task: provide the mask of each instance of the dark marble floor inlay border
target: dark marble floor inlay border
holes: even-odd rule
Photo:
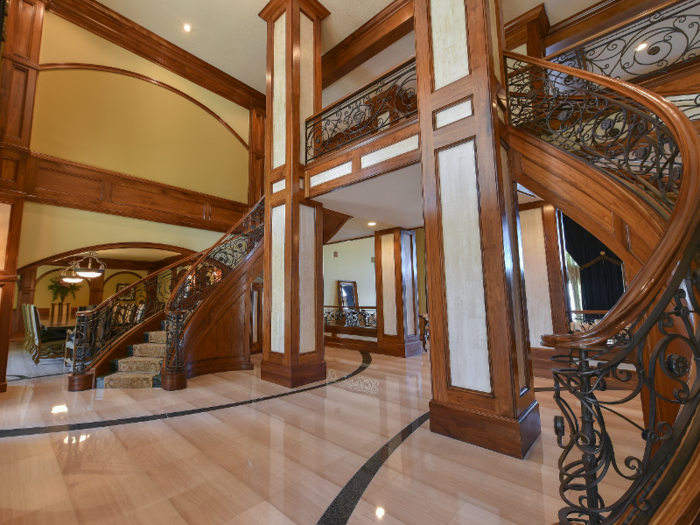
[[[347,483],[319,520],[316,525],[343,525],[347,524],[359,501],[374,477],[382,466],[399,446],[416,430],[429,419],[430,413],[426,412],[407,426],[390,440],[371,457]]]
[[[243,401],[195,409],[145,416],[90,422],[48,426],[0,430],[0,439],[5,438],[35,435],[70,431],[101,428],[120,425],[139,423],[191,415],[236,407],[284,397],[321,388],[344,381],[355,376],[368,368],[372,361],[371,353],[361,351],[362,362],[356,370],[340,378],[329,381],[322,384],[293,390],[284,393]]]

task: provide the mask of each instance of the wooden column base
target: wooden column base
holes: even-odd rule
[[[72,373],[68,375],[68,385],[67,389],[71,392],[78,392],[92,389],[94,388],[95,374],[88,372],[90,373],[78,374],[74,374]]]
[[[288,388],[294,388],[326,379],[326,365],[325,361],[291,367],[289,367],[279,364],[263,361],[261,364],[261,379],[270,382],[284,386]]]
[[[449,437],[520,459],[524,458],[537,440],[541,432],[541,427],[538,402],[534,401],[519,419],[512,419],[481,413],[468,411],[451,405],[444,405],[432,400],[430,404],[430,431]]]
[[[7,382],[1,382],[0,385],[0,393],[5,393],[7,390]]]
[[[174,391],[178,390],[185,389],[187,385],[187,376],[185,372],[177,374],[161,374],[161,389],[168,391]]]
[[[384,355],[388,355],[396,357],[406,358],[421,355],[422,351],[422,342],[418,339],[413,341],[409,341],[405,343],[387,343],[379,341],[377,344],[377,352]]]

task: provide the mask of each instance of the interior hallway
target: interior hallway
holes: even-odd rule
[[[432,433],[427,422],[406,438],[381,467],[369,485],[347,482],[393,437],[426,412],[431,398],[428,354],[406,359],[328,348],[328,381],[356,374],[335,384],[230,408],[209,410],[213,407],[287,393],[288,389],[260,380],[260,355],[253,356],[256,370],[208,375],[191,379],[186,390],[171,393],[158,389],[66,392],[61,376],[13,382],[0,402],[0,521],[4,524],[262,524],[301,525],[321,523],[454,524],[552,524],[559,509],[557,463],[559,452],[550,422],[558,411],[549,392],[539,392],[544,433],[524,461],[518,460]],[[341,506],[330,506],[341,491],[345,497],[362,497],[349,518]],[[637,430],[629,426],[612,428],[611,433],[635,443]],[[134,417],[154,420],[96,428],[104,421]],[[87,422],[84,428],[68,431],[54,426]],[[330,507],[330,521],[318,522]],[[202,409],[186,416],[174,413]],[[538,386],[551,386],[551,382],[538,380]],[[639,415],[626,410],[625,415],[637,419]],[[47,433],[9,437],[34,432]]]

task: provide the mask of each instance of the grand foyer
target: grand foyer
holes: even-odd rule
[[[250,50],[241,77],[256,58],[265,71],[264,95],[149,31],[148,13],[112,2],[12,0],[7,13],[2,82],[2,199],[7,217],[0,327],[3,360],[7,362],[11,332],[22,326],[18,306],[33,297],[36,279],[16,277],[57,258],[25,238],[69,222],[64,207],[74,213],[75,236],[95,213],[140,221],[134,232],[155,223],[189,228],[202,245],[215,231],[226,234],[133,283],[75,319],[75,344],[65,376],[4,381],[0,404],[0,523],[262,523],[694,523],[698,510],[697,269],[699,191],[693,32],[696,3],[604,2],[563,15],[561,2],[534,7],[476,0],[396,1],[366,16],[331,25],[337,2],[278,0],[257,7],[251,18],[266,26],[266,53]],[[186,125],[225,151],[237,149],[236,158],[216,155],[201,173],[171,162],[159,181],[129,155],[116,156],[105,169],[99,148],[78,152],[65,125],[78,121],[77,131],[98,136],[91,113],[76,114],[80,95],[51,109],[51,93],[67,94],[64,71],[84,73],[82,87],[110,78],[101,88],[115,100],[126,88],[110,74],[143,81],[187,99],[217,121],[231,136]],[[429,333],[422,325],[415,225],[391,217],[374,231],[376,315],[358,315],[372,337],[327,321],[324,303],[324,248],[352,219],[330,203],[343,192],[410,171],[420,170],[425,293]],[[572,274],[564,270],[563,214],[586,229],[623,264],[624,293],[608,312],[579,311],[571,307]],[[160,365],[149,388],[108,387],[111,369],[149,345],[158,345]],[[100,63],[95,36],[194,84],[145,71],[143,62]],[[219,193],[215,170],[225,166],[239,177],[247,165],[247,193],[226,177],[226,198]],[[172,136],[151,148],[193,144],[194,136]],[[613,52],[623,40],[633,64]],[[244,114],[198,88],[246,108]],[[603,317],[595,323],[576,322],[578,314]],[[94,235],[107,235],[123,225],[111,223]],[[411,38],[416,57],[402,56]],[[157,231],[184,239],[184,230]]]

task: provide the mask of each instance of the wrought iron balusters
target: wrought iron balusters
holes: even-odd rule
[[[346,307],[340,306],[334,307],[326,306],[324,309],[324,324],[329,325],[336,325],[352,327],[352,326],[372,328],[377,328],[376,312],[376,308],[364,307]]]
[[[350,143],[386,128],[417,114],[418,109],[417,100],[416,68],[415,59],[411,60],[386,74],[368,86],[335,104],[306,122],[306,159],[307,163],[323,155],[341,148]]]

